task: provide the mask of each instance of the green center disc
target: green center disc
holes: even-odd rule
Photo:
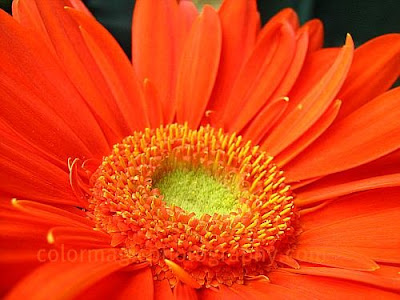
[[[154,187],[159,189],[164,196],[164,200],[168,206],[175,205],[189,212],[194,212],[198,218],[205,214],[213,215],[215,213],[222,215],[228,214],[236,208],[238,203],[238,193],[232,191],[207,172],[201,169],[181,169],[179,168],[165,174],[154,183]]]

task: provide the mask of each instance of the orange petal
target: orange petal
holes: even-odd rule
[[[313,52],[322,48],[324,39],[324,34],[323,23],[318,19],[312,19],[304,24],[301,28],[300,30],[305,30],[309,32],[309,38],[308,53]]]
[[[25,261],[21,263],[12,263],[1,264],[0,266],[2,270],[7,270],[7,276],[2,276],[2,280],[0,282],[0,295],[4,297],[10,289],[14,286],[23,278],[28,274],[30,274],[33,270],[37,268],[40,263],[36,261],[32,262],[27,262]]]
[[[354,217],[363,216],[371,216],[372,220],[376,212],[399,209],[400,205],[398,201],[400,194],[400,189],[396,187],[377,190],[360,193],[340,198],[320,208],[302,216],[302,226],[305,231],[317,228],[323,228],[332,224],[340,223],[343,220],[348,220]],[[345,250],[354,251],[377,261],[387,263],[400,261],[400,253],[398,250],[398,246],[382,245],[378,243],[374,244],[359,245],[355,246],[350,243],[348,245],[341,243],[340,248]],[[386,236],[390,233],[395,239],[395,232],[389,228],[389,232],[383,235]],[[385,226],[390,227],[390,220],[387,220]],[[360,235],[355,234],[355,236],[364,236],[364,234]],[[333,241],[331,244],[327,244],[327,246],[332,246]]]
[[[298,139],[283,151],[279,154],[277,156],[276,160],[281,167],[285,165],[298,155],[305,149],[321,135],[322,135],[333,122],[338,114],[342,102],[338,100],[333,102],[330,106],[320,118]]]
[[[345,82],[341,90],[338,95],[339,99],[343,100],[343,106],[338,117],[342,119],[364,104],[376,97],[390,88],[400,75],[400,34],[388,34],[372,39],[355,50],[353,62]]]
[[[154,289],[153,284],[153,276],[150,268],[144,268],[137,271],[130,276],[129,280],[126,285],[119,293],[117,299],[134,299],[153,300]]]
[[[258,42],[250,56],[246,62],[237,78],[234,86],[228,99],[229,105],[225,110],[223,119],[226,127],[231,131],[239,132],[252,119],[263,106],[267,104],[274,90],[278,87],[290,64],[295,52],[295,45],[296,41],[293,29],[288,23],[281,24],[277,23],[270,31],[266,32],[262,39]]]
[[[208,288],[202,289],[199,291],[200,299],[205,300],[243,300],[247,299],[239,295],[228,287],[224,286],[226,285],[221,285],[218,289],[214,289]]]
[[[64,297],[73,298],[90,286],[100,280],[104,277],[124,267],[120,261],[106,261],[92,262],[66,263],[47,263],[38,268],[18,283],[11,291],[8,295],[8,299],[21,299],[25,298],[34,299],[46,299],[50,294],[52,298],[59,298]]]
[[[0,264],[2,268],[3,269],[4,269],[3,264],[28,263],[37,262],[39,256],[40,260],[45,258],[40,258],[40,249],[44,249],[45,248],[35,247],[34,248],[14,249],[1,248],[0,251]],[[8,240],[10,241],[8,242],[15,242],[15,240],[13,241]]]
[[[269,131],[276,123],[285,111],[287,107],[289,100],[288,98],[282,98],[270,104],[261,111],[250,124],[243,135],[245,139],[250,140],[257,146],[261,140]]]
[[[356,181],[352,181],[340,184],[332,185],[325,186],[316,184],[314,188],[307,187],[304,192],[296,192],[296,205],[300,206],[305,206],[319,202],[323,200],[330,199],[349,194],[357,192],[375,189],[386,188],[391,187],[400,186],[400,174],[392,174],[388,175],[368,178]]]
[[[66,76],[58,61],[47,49],[40,38],[35,37],[32,31],[24,28],[3,11],[0,11],[0,46],[5,52],[0,58],[0,62],[3,68],[0,74],[1,90],[0,119],[7,124],[13,124],[13,129],[31,143],[46,152],[50,152],[65,162],[70,156],[79,157],[100,157],[110,149],[98,123],[84,101]],[[14,113],[19,110],[19,114]]]
[[[299,75],[296,81],[289,94],[289,98],[291,99],[290,107],[290,111],[296,109],[298,105],[305,97],[318,83],[321,79],[329,70],[337,59],[340,52],[340,48],[326,48],[310,53],[308,53],[302,67],[301,73]]]
[[[135,6],[132,27],[132,61],[139,78],[142,82],[147,78],[156,85],[162,103],[166,123],[172,122],[174,118],[176,108],[173,100],[175,96],[174,93],[178,71],[178,65],[183,42],[181,23],[179,16],[179,9],[177,0],[163,0],[155,2],[146,0],[137,0]]]
[[[178,283],[174,289],[174,291],[175,299],[180,300],[187,300],[185,299],[197,300],[198,298],[196,290],[180,282],[178,282]]]
[[[177,116],[177,121],[181,123],[187,122],[191,128],[197,128],[203,116],[212,91],[218,69],[221,47],[221,29],[217,13],[211,6],[205,6],[202,12],[194,23],[185,45],[180,62],[176,90]]]
[[[39,224],[31,220],[25,220],[22,215],[20,218],[11,217],[2,215],[2,220],[0,223],[1,236],[0,234],[0,264],[2,265],[6,264],[25,263],[39,263],[40,255],[39,250],[42,249],[44,253],[49,246],[46,240],[46,232],[49,225],[45,224]],[[11,212],[15,214],[15,210]]]
[[[309,129],[322,115],[333,101],[336,95],[345,79],[346,75],[351,63],[353,54],[353,42],[350,36],[348,35],[345,46],[342,48],[341,52],[335,62],[330,69],[315,86],[299,103],[296,109],[286,115],[285,117],[266,139],[264,147],[268,148],[271,155],[276,155],[292,143]]]
[[[0,145],[1,154],[0,159],[0,164],[2,171],[0,174],[0,193],[8,195],[12,195],[16,197],[35,199],[39,201],[70,205],[79,205],[79,203],[73,194],[68,181],[68,173],[52,163],[36,154],[30,152],[29,148],[22,147],[19,145],[3,139]]]
[[[85,249],[110,248],[110,236],[103,232],[98,231],[94,231],[93,228],[80,228],[69,226],[59,226],[51,228],[47,235],[47,239],[48,243],[57,247],[62,247],[76,249]]]
[[[383,249],[399,249],[400,243],[400,224],[398,220],[400,217],[400,211],[397,207],[367,214],[358,215],[342,219],[335,222],[318,227],[313,227],[305,231],[300,235],[298,243],[300,245],[314,246],[335,247],[338,249],[347,248],[357,249],[357,253],[363,254],[362,249],[366,248],[375,249],[375,253]],[[394,263],[398,260],[398,256],[393,258]],[[389,256],[387,260],[391,259]]]
[[[346,269],[364,271],[374,271],[380,267],[370,258],[356,252],[334,246],[330,247],[323,246],[305,245],[299,244],[297,248],[289,255],[292,257],[300,261],[318,264],[321,265]]]
[[[130,62],[117,42],[111,35],[111,34],[90,17],[82,13],[72,9],[66,10],[74,19],[79,24],[81,33],[90,53],[98,66],[99,70],[108,86],[119,109],[125,121],[129,126],[129,130],[128,134],[135,130],[140,130],[148,126],[147,113],[138,81],[137,77]]]
[[[297,187],[292,186],[292,188],[296,190],[296,193],[301,193],[307,190],[312,190],[315,188],[342,185],[348,182],[351,182],[363,180],[369,178],[377,177],[400,173],[400,165],[396,163],[400,160],[400,149],[393,152],[369,163],[362,165],[358,167],[341,172],[336,173],[320,178],[313,179],[308,182],[304,181],[300,188],[299,184]]]
[[[292,257],[293,255],[290,256],[282,254],[278,254],[275,259],[276,259],[276,261],[289,267],[297,269],[301,267],[300,266],[298,262]]]
[[[298,78],[299,75],[305,61],[306,56],[309,42],[309,32],[307,32],[307,28],[303,27],[297,32],[296,37],[296,41],[295,52],[290,65],[287,70],[287,71],[278,87],[274,92],[270,98],[273,99],[280,97],[287,96]]]
[[[81,0],[68,0],[70,6],[83,13],[90,17],[94,18],[90,11],[87,8],[83,3]]]
[[[297,13],[291,8],[286,8],[281,10],[270,19],[268,21],[261,31],[258,38],[262,38],[263,35],[268,31],[268,27],[271,26],[275,26],[276,24],[283,23],[287,23],[296,31],[299,27],[299,19]]]
[[[44,204],[33,201],[25,200],[19,200],[13,199],[12,202],[13,207],[27,216],[31,216],[36,218],[41,221],[51,224],[54,226],[59,225],[63,225],[74,226],[84,228],[93,228],[93,222],[85,217],[79,215],[71,212],[67,210]]]
[[[296,181],[325,175],[349,169],[369,162],[385,155],[399,148],[400,144],[400,103],[398,100],[400,96],[400,88],[396,88],[376,98],[333,126],[313,144],[293,161],[286,166],[286,177],[291,181]]]
[[[210,99],[209,109],[215,111],[219,119],[227,103],[227,98],[243,63],[254,45],[260,25],[260,18],[257,9],[256,0],[229,0],[223,2],[218,12],[221,24],[222,32],[222,43],[220,63],[219,69],[212,96]]]
[[[192,1],[179,1],[179,13],[182,19],[182,25],[180,25],[184,28],[185,34],[184,33],[185,37],[189,32],[191,28],[193,23],[197,17],[199,13],[196,7]]]
[[[252,280],[254,281],[249,281],[244,285],[234,285],[229,288],[233,290],[245,299],[249,299],[256,300],[265,298],[265,295],[272,299],[279,299],[283,300],[290,299],[301,299],[302,295],[294,290],[284,287],[280,285],[276,285],[264,280]]]
[[[363,284],[357,283],[347,280],[343,280],[319,276],[302,275],[281,271],[274,271],[270,273],[270,278],[273,283],[279,285],[289,288],[301,294],[303,299],[318,299],[325,300],[348,299],[392,299],[394,300],[398,298],[397,294]]]
[[[22,24],[28,28],[32,28],[42,35],[45,39],[51,41],[47,45],[54,50],[66,73],[85,100],[88,106],[93,109],[97,117],[103,122],[102,126],[107,128],[105,132],[111,140],[111,144],[120,139],[127,134],[127,126],[116,103],[110,88],[99,69],[99,67],[88,50],[80,32],[79,27],[66,11],[64,7],[69,4],[67,1],[58,1],[34,0],[32,5],[36,5],[38,13],[33,18],[40,18],[42,26],[34,27],[35,24],[26,23]],[[94,19],[89,17],[90,21],[95,23]]]
[[[56,56],[56,53],[51,41],[50,37],[47,32],[41,16],[35,1],[17,0],[12,2],[12,14],[13,18],[23,25],[24,27],[31,28],[38,32],[44,40],[45,43],[49,46],[49,50],[53,52]]]
[[[106,276],[80,293],[76,298],[76,300],[86,300],[109,299],[117,299],[119,292],[123,290],[128,284],[132,273],[121,270],[123,271],[115,272]]]
[[[157,300],[174,300],[175,298],[173,294],[169,283],[168,280],[164,280],[160,281],[156,280],[155,282],[154,280],[154,299]]]
[[[143,83],[143,87],[144,97],[145,100],[148,113],[149,121],[151,125],[151,128],[156,128],[161,127],[159,126],[163,124],[163,109],[161,101],[158,92],[156,88],[149,79],[145,79]]]
[[[339,269],[335,268],[321,267],[302,267],[299,269],[281,269],[293,273],[308,275],[314,275],[315,279],[323,277],[327,277],[346,280],[347,281],[352,281],[365,284],[383,289],[387,289],[395,291],[400,291],[400,277],[395,279],[389,278],[385,278],[376,274],[373,272],[364,272],[360,271]],[[385,295],[385,293],[382,294]]]
[[[397,199],[400,195],[400,188],[396,187],[394,188],[389,188],[378,190],[374,190],[341,197],[319,209],[311,213],[302,216],[302,226],[308,230],[317,227],[322,227],[329,224],[338,222],[338,221],[360,215],[369,214],[376,212],[400,207],[400,204]]]

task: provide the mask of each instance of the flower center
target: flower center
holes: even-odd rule
[[[215,213],[222,215],[227,215],[237,206],[239,193],[231,190],[211,174],[202,168],[198,168],[192,169],[188,168],[176,167],[175,169],[160,176],[160,178],[154,180],[154,187],[159,189],[167,206],[175,205],[183,209],[188,212],[194,212],[197,216],[201,216],[207,214],[211,215]]]
[[[192,131],[185,125],[174,124],[152,130],[147,129],[143,132],[136,132],[113,147],[112,154],[104,158],[102,163],[91,179],[92,184],[90,206],[98,229],[108,232],[112,238],[112,246],[121,248],[124,254],[138,262],[147,262],[151,267],[156,280],[168,279],[172,287],[179,280],[195,287],[225,284],[242,283],[245,277],[267,274],[274,266],[276,253],[286,250],[294,231],[293,226],[295,219],[293,200],[289,186],[285,185],[282,171],[272,162],[273,158],[236,135],[226,135],[208,126]]]

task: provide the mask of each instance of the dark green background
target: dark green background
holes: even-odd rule
[[[322,20],[325,26],[325,46],[339,46],[343,44],[347,32],[351,33],[357,46],[374,37],[385,33],[394,32],[400,32],[400,0],[284,0],[259,0],[258,5],[264,22],[271,16],[281,9],[289,6],[294,8],[298,13],[302,22],[314,18],[318,18]],[[131,14],[134,3],[134,0],[85,0],[87,5],[97,18],[101,22],[108,28],[119,41],[127,53],[130,54],[130,32]],[[0,7],[9,9],[10,0],[0,0]]]

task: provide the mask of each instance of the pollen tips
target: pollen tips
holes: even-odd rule
[[[52,231],[51,229],[47,234],[47,241],[49,244],[53,244],[55,243],[55,239]]]
[[[18,200],[16,198],[12,198],[11,201],[11,205],[14,207],[18,208],[19,206]]]

